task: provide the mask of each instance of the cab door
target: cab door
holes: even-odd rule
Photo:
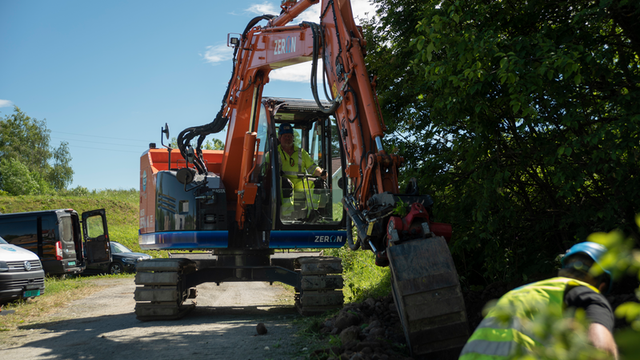
[[[105,209],[99,209],[82,213],[82,223],[83,237],[85,244],[86,257],[88,264],[108,266],[112,260]]]

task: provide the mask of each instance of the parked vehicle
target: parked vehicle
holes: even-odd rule
[[[45,289],[44,280],[44,272],[41,262],[36,254],[23,248],[8,243],[0,236],[0,305],[14,300],[32,298],[44,294]]]
[[[39,256],[46,275],[63,276],[69,274],[79,274],[86,268],[87,264],[111,264],[111,255],[106,217],[104,209],[90,211],[82,213],[82,221],[76,211],[72,209],[59,209],[40,211],[5,214],[0,214],[0,235],[9,243],[31,251]]]
[[[88,264],[85,273],[94,272],[116,274],[127,272],[135,272],[138,262],[153,258],[150,255],[133,251],[120,243],[114,241],[110,241],[110,247],[112,258],[112,262],[108,264],[103,263],[99,264]]]

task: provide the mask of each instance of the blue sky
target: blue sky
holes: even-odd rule
[[[151,142],[160,143],[161,128],[167,123],[174,138],[186,127],[210,123],[218,112],[231,72],[231,49],[226,47],[227,33],[241,33],[250,19],[258,15],[279,13],[279,1],[123,1],[119,0],[103,1],[0,0],[0,118],[12,114],[15,105],[32,118],[45,121],[51,133],[51,146],[56,147],[63,141],[69,142],[75,178],[69,188],[81,186],[91,189],[139,189],[139,158]],[[265,95],[312,98],[309,83],[309,66],[302,65],[271,73],[271,81],[265,88]],[[352,0],[354,15],[362,17],[374,11],[368,0]],[[298,23],[303,20],[318,22],[319,5],[315,5],[292,23]],[[214,136],[224,141],[224,132]]]

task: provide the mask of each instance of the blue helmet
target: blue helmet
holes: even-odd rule
[[[284,134],[292,134],[294,133],[292,125],[287,123],[282,123],[279,127],[278,136],[280,136]]]
[[[594,262],[596,264],[601,268],[604,273],[608,275],[609,281],[606,291],[607,292],[611,289],[612,285],[612,279],[611,272],[603,267],[600,262],[608,250],[605,246],[594,242],[588,242],[588,241],[573,245],[562,258],[561,261],[562,268],[566,267],[565,266],[565,260],[576,254],[584,254],[591,258]]]

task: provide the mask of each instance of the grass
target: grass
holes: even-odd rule
[[[379,267],[375,265],[375,255],[370,251],[362,250],[352,251],[346,245],[340,248],[324,250],[324,255],[333,256],[342,258],[343,268],[344,287],[343,291],[346,303],[353,302],[360,302],[369,297],[378,297],[390,294],[391,289],[390,280],[390,271],[389,267]]]
[[[104,287],[95,284],[94,279],[111,278],[133,278],[134,274],[121,274],[117,275],[100,275],[88,277],[78,277],[63,279],[52,277],[45,278],[45,293],[32,299],[16,301],[6,305],[2,306],[2,311],[13,311],[13,313],[0,316],[0,331],[10,331],[25,327],[42,322],[46,316],[57,311],[57,310],[74,300],[86,297],[103,289]]]

